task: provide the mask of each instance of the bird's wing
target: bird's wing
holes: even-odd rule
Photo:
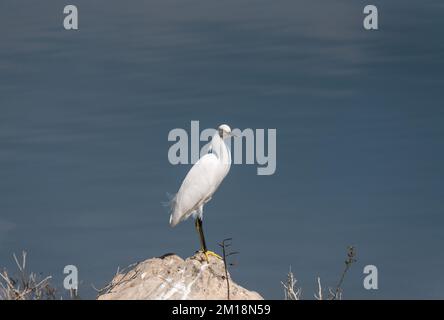
[[[208,153],[198,160],[188,173],[174,199],[172,206],[172,210],[170,220],[170,224],[174,226],[181,221],[187,219],[191,214],[194,211],[210,197],[217,187],[223,178],[219,165],[219,161],[215,154]]]

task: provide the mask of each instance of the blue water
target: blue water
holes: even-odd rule
[[[335,286],[343,269],[347,245],[356,245],[358,261],[353,265],[344,282],[344,298],[442,298],[444,293],[443,170],[444,111],[443,106],[444,43],[442,39],[444,7],[440,1],[376,1],[380,12],[380,30],[371,33],[362,28],[364,1],[263,0],[187,1],[169,0],[147,1],[76,1],[80,12],[79,31],[65,31],[62,27],[64,4],[54,0],[33,2],[18,0],[0,2],[0,265],[13,269],[12,254],[27,250],[31,270],[55,276],[55,285],[61,287],[63,266],[70,264],[78,266],[81,280],[80,295],[85,298],[95,297],[91,284],[100,287],[113,277],[117,267],[172,251],[187,258],[199,247],[192,220],[170,229],[167,212],[162,206],[166,192],[176,192],[190,165],[172,166],[168,161],[168,132],[175,127],[189,130],[190,120],[199,120],[201,128],[212,128],[226,122],[234,128],[277,128],[277,172],[271,176],[258,176],[254,165],[235,165],[205,210],[204,226],[209,247],[218,250],[217,242],[232,236],[234,250],[240,251],[232,275],[237,282],[272,299],[283,299],[282,281],[291,265],[305,298],[311,299],[316,289],[316,276],[320,276],[325,286]],[[379,267],[379,290],[364,290],[362,270],[368,263]]]

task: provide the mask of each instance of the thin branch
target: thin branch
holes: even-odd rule
[[[227,248],[231,246],[232,244],[232,238],[228,238],[221,241],[223,242],[218,245],[222,248],[222,255],[224,266],[225,275],[227,286],[227,300],[230,300],[230,280],[228,270],[228,265],[233,267],[234,263],[228,263],[227,260],[228,257],[234,255],[239,254],[239,252],[235,251],[231,252],[227,252]]]
[[[284,290],[285,300],[300,300],[301,296],[301,288],[295,288],[297,281],[294,276],[294,275],[291,270],[291,266],[290,269],[288,273],[286,282],[285,283],[281,281],[282,286],[283,284]]]
[[[117,268],[117,271],[113,280],[114,280],[116,276],[120,275],[120,276],[119,280],[115,282],[111,281],[111,282],[101,289],[96,288],[92,283],[91,287],[98,293],[98,296],[111,293],[114,288],[120,285],[130,281],[136,278],[140,272],[140,271],[135,268],[140,264],[140,262],[136,262],[136,263],[131,264],[124,268],[120,270],[120,267]],[[127,278],[127,277],[131,271],[134,271],[134,273],[131,277]]]
[[[331,290],[330,292],[331,298],[331,300],[338,300],[342,299],[342,285],[344,281],[345,277],[346,274],[353,263],[357,261],[355,257],[356,257],[356,252],[355,247],[349,245],[348,249],[347,258],[345,262],[345,268],[336,287],[335,291]]]
[[[4,299],[7,300],[26,300],[55,299],[55,289],[51,287],[50,283],[51,275],[41,280],[40,281],[35,273],[26,274],[26,259],[27,255],[26,252],[22,252],[22,260],[20,261],[14,253],[13,258],[19,271],[19,275],[16,277],[11,277],[8,273],[6,269],[0,272],[0,300]]]
[[[318,295],[314,294],[315,299],[319,300],[323,300],[323,292],[320,278],[318,275],[317,279],[318,287]]]

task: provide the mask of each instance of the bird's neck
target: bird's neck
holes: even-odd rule
[[[222,138],[221,139],[217,132],[213,137],[212,140],[212,149],[213,151],[217,156],[220,161],[227,164],[231,164],[231,158],[230,151]]]

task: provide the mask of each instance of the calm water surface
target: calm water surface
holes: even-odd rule
[[[234,249],[241,252],[231,273],[237,282],[272,299],[284,298],[280,283],[291,265],[306,298],[311,298],[316,289],[316,276],[320,276],[327,287],[335,285],[343,269],[347,244],[357,246],[358,260],[346,277],[344,298],[444,298],[443,143],[444,136],[443,81],[444,63],[444,7],[441,1],[402,1],[378,2],[381,30],[367,33],[362,27],[363,1],[212,1],[194,0],[130,1],[76,1],[80,12],[80,31],[70,32],[62,30],[62,4],[58,1],[1,1],[0,7],[0,265],[12,268],[12,252],[28,251],[31,270],[55,275],[55,284],[61,283],[63,266],[77,264],[82,282],[80,292],[85,299],[95,296],[90,284],[101,287],[113,276],[118,266],[170,252],[189,257],[198,247],[198,237],[190,220],[171,230],[166,210],[162,206],[166,192],[175,192],[190,166],[172,166],[168,161],[168,132],[175,127],[189,129],[191,120],[199,120],[202,129],[227,123],[236,128],[277,128],[277,172],[271,176],[257,176],[255,165],[235,165],[206,210],[204,224],[209,246],[214,250],[222,239],[232,236]],[[362,285],[362,270],[367,263],[379,266],[379,291],[366,291]]]

